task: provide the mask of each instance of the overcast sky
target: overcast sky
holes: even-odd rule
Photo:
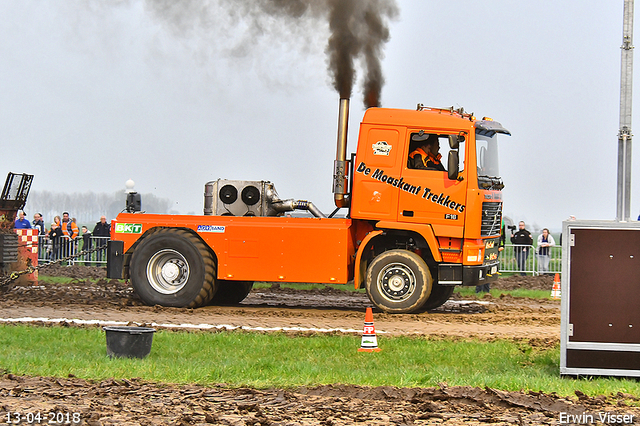
[[[34,173],[32,190],[64,192],[111,192],[123,189],[126,179],[134,179],[137,191],[171,199],[178,212],[202,214],[204,183],[219,178],[273,181],[282,198],[308,199],[328,214],[333,208],[332,173],[337,127],[338,98],[328,73],[325,52],[328,34],[326,22],[302,22],[296,26],[273,19],[265,20],[258,29],[240,13],[230,15],[224,7],[212,13],[216,0],[205,1],[211,14],[204,20],[192,9],[193,26],[188,19],[175,26],[143,0],[117,1],[67,0],[52,1],[4,0],[0,2],[0,141],[4,149],[0,161],[0,172]],[[447,1],[398,0],[399,14],[390,24],[390,40],[385,46],[382,68],[386,81],[381,97],[383,106],[414,109],[418,103],[436,107],[462,107],[480,117],[489,116],[502,123],[514,136],[501,138],[500,169],[504,183],[504,213],[512,218],[558,231],[569,214],[581,219],[615,219],[623,1],[580,0],[523,2],[509,0]],[[354,89],[350,113],[349,152],[355,151],[358,127],[364,111],[359,80]],[[640,210],[639,147],[634,148],[631,217],[636,219]],[[640,123],[636,107],[632,124]]]

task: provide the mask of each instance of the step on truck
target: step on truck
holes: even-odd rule
[[[502,183],[498,166],[498,135],[511,133],[497,122],[487,118],[479,119],[461,109],[428,108],[421,105],[415,110],[370,108],[365,111],[360,127],[357,151],[346,158],[349,99],[340,99],[337,152],[333,170],[333,190],[336,209],[327,216],[309,201],[280,198],[273,183],[266,181],[217,180],[205,183],[204,215],[143,214],[132,196],[126,211],[112,221],[107,270],[107,277],[128,280],[141,300],[150,305],[193,308],[209,304],[236,304],[247,296],[255,282],[352,284],[356,289],[365,288],[372,303],[383,311],[391,313],[412,313],[436,308],[448,300],[456,285],[472,286],[497,280],[499,267],[498,251],[502,214]],[[426,139],[437,140],[443,154],[439,169],[415,168],[411,155]]]

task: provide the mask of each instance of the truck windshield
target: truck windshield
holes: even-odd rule
[[[501,189],[503,185],[500,179],[499,168],[497,134],[491,131],[492,136],[488,136],[486,132],[476,131],[476,151],[477,163],[478,183],[480,188],[489,189]]]

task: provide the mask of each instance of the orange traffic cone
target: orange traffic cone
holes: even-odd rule
[[[382,350],[378,347],[377,340],[373,318],[372,308],[368,307],[366,310],[364,328],[361,343],[361,348],[358,349],[359,352],[378,352]]]
[[[558,273],[556,273],[554,279],[553,288],[551,294],[551,298],[557,300],[557,299],[561,299],[560,277]]]

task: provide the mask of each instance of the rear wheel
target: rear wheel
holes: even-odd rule
[[[424,305],[419,310],[424,311],[435,309],[444,304],[452,295],[456,286],[445,286],[437,284],[432,286],[431,293],[428,298]]]
[[[170,307],[188,307],[192,308],[204,305],[212,298],[216,290],[215,275],[215,263],[212,253],[202,241],[190,232],[180,229],[172,229],[168,228],[158,230],[141,241],[132,256],[130,264],[130,275],[133,288],[144,303],[151,305],[158,305]]]
[[[368,296],[374,305],[385,312],[394,313],[410,313],[419,310],[427,300],[431,292],[432,284],[432,278],[429,270],[423,259],[411,251],[394,249],[387,251],[374,258],[367,270],[365,283]]]
[[[253,286],[253,282],[247,281],[235,281],[217,280],[217,289],[215,294],[209,304],[214,305],[234,305],[239,303],[247,297]]]

